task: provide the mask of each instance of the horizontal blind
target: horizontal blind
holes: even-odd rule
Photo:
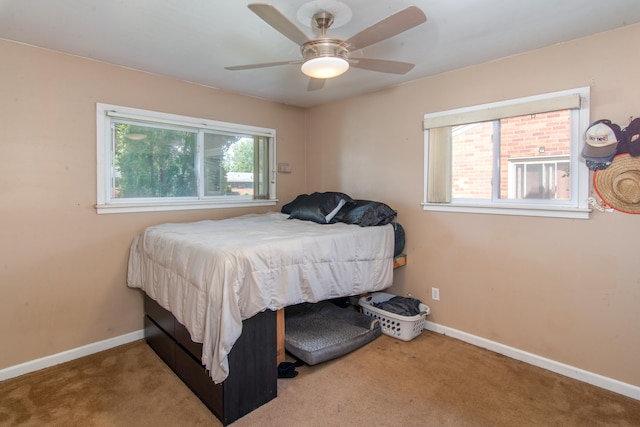
[[[245,136],[249,137],[256,136],[266,136],[271,137],[275,136],[274,132],[269,129],[265,129],[242,125],[232,125],[231,127],[223,122],[218,122],[205,120],[197,121],[185,116],[182,120],[180,116],[167,114],[158,115],[157,117],[132,113],[122,112],[111,110],[107,110],[105,115],[118,119],[126,119],[139,122],[156,123],[162,125],[171,125],[184,127],[194,129],[201,129],[218,133],[235,136]]]
[[[563,110],[580,108],[580,94],[569,94],[551,98],[523,101],[522,103],[512,104],[497,103],[487,104],[481,108],[476,107],[451,110],[432,115],[426,114],[423,125],[425,130],[428,129],[482,122],[506,118]]]

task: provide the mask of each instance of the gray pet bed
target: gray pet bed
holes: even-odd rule
[[[365,345],[381,335],[381,328],[378,320],[348,308],[341,308],[330,302],[325,301],[314,304],[305,303],[287,307],[285,311],[285,348],[288,352],[309,365],[313,365],[339,357]]]

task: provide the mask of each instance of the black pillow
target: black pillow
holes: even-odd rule
[[[404,251],[406,243],[406,234],[404,228],[398,222],[393,223],[394,229],[394,257],[398,256]]]
[[[350,224],[356,224],[362,226],[373,226],[384,225],[393,222],[397,216],[397,212],[387,205],[381,202],[366,200],[356,200],[354,206],[350,208],[346,208],[340,211],[334,220]]]
[[[322,224],[332,223],[336,222],[335,215],[344,207],[349,207],[355,204],[354,200],[346,194],[338,192],[326,192],[322,193],[316,192],[304,197],[299,196],[292,203],[289,219],[298,219],[311,221]]]
[[[291,214],[292,211],[297,204],[302,202],[304,199],[308,197],[308,194],[300,194],[292,201],[287,204],[283,205],[281,209],[281,213],[287,214]]]

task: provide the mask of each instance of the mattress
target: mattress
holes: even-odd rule
[[[252,214],[221,220],[211,220],[188,223],[170,223],[149,227],[134,238],[129,254],[128,286],[141,289],[164,308],[170,311],[189,331],[192,340],[203,344],[202,361],[215,383],[223,382],[229,371],[227,355],[242,332],[242,321],[264,310],[275,310],[304,302],[312,302],[382,290],[393,284],[394,231],[392,225],[362,227],[342,223],[322,224],[289,218],[286,214],[274,213]]]

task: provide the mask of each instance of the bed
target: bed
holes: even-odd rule
[[[312,205],[300,203],[301,196],[278,212],[251,214],[220,220],[165,224],[149,227],[133,239],[129,257],[128,286],[145,292],[145,334],[150,345],[205,403],[224,424],[230,423],[277,395],[277,341],[282,308],[300,303],[321,301],[382,290],[392,285],[395,236],[390,216],[394,211],[385,212],[385,219],[375,219],[375,228],[362,214],[372,209],[360,209],[360,223],[344,215],[354,208],[364,206],[340,193],[332,193],[332,203],[322,205],[328,193],[314,193],[305,199]],[[321,194],[322,199],[312,197]]]

